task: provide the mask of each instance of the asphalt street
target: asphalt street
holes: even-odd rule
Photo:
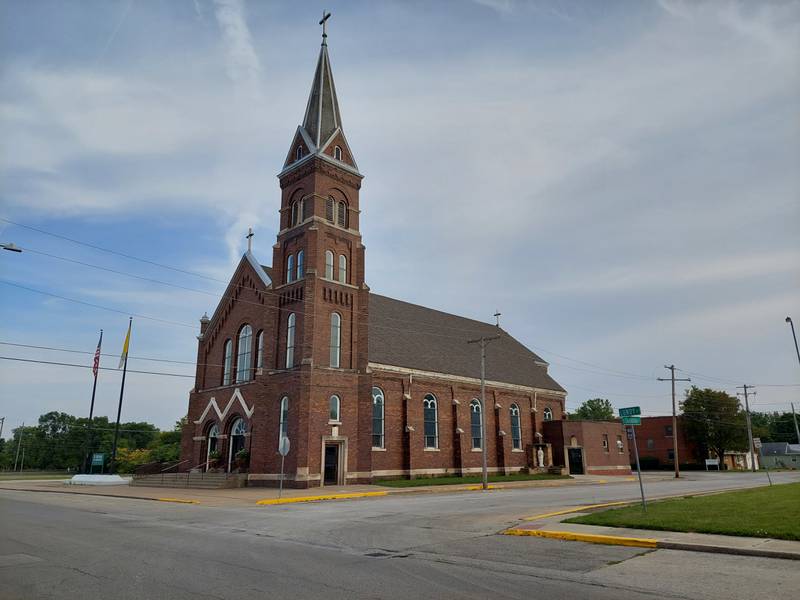
[[[0,598],[27,599],[272,598],[438,598],[615,598],[689,598],[729,600],[739,598],[796,598],[800,592],[800,565],[794,561],[662,550],[657,551],[498,535],[498,531],[517,523],[520,518],[569,506],[637,497],[638,483],[519,489],[482,492],[391,496],[383,498],[293,505],[214,508],[140,500],[0,490]],[[646,491],[653,496],[765,484],[764,474],[697,474],[678,481],[649,482]],[[774,481],[800,481],[800,473],[777,473]]]

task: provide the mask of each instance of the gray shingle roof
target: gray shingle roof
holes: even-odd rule
[[[323,43],[320,53],[304,118],[303,127],[315,145],[314,151],[322,146],[337,128],[341,127],[341,117],[327,48],[327,44]]]
[[[467,344],[467,340],[500,333],[501,338],[487,345],[486,378],[490,380],[563,392],[563,388],[548,375],[545,361],[524,346],[505,331],[489,324],[371,293],[369,308],[369,362],[474,378],[480,378],[480,350],[478,344]]]

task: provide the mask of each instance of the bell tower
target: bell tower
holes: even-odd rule
[[[364,281],[364,251],[359,230],[359,194],[362,178],[344,133],[328,51],[326,25],[329,14],[323,17],[322,42],[302,124],[297,128],[282,170],[278,175],[281,189],[280,227],[273,255],[273,269],[278,289],[285,291],[280,300],[282,306],[302,302],[295,315],[296,340],[294,357],[280,366],[290,367],[303,361],[319,366],[346,369],[366,368],[366,354],[360,355],[360,337],[355,326],[368,309],[359,302],[359,296],[366,287]],[[341,320],[338,358],[336,340],[330,340],[330,312],[335,309]]]

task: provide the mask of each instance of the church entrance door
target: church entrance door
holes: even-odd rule
[[[326,444],[324,456],[324,485],[337,485],[339,478],[339,444]]]
[[[569,470],[570,474],[584,474],[582,448],[569,447],[568,450],[568,454]]]

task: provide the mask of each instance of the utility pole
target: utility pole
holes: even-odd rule
[[[798,428],[797,414],[795,413],[794,402],[790,403],[791,406],[794,423],[795,431],[797,439],[798,444],[800,444],[800,428]],[[2,427],[0,425],[0,432],[2,431]]]
[[[752,390],[752,386],[745,384],[736,389],[744,389],[743,394],[737,394],[737,396],[743,396],[745,401],[746,420],[748,437],[750,459],[751,463],[751,469],[754,473],[756,469],[754,458],[754,450],[752,430],[751,420],[749,408],[749,401],[748,390]],[[755,395],[755,391],[750,392]]]
[[[5,417],[0,417],[0,439],[2,439],[2,432],[4,424]]]
[[[800,364],[800,347],[798,347],[798,343],[793,323],[792,318],[788,316],[784,319],[786,323],[790,324],[791,329],[796,350],[798,361]]]
[[[665,365],[666,369],[670,370],[672,376],[668,379],[664,378],[656,378],[660,381],[671,381],[672,409],[672,423],[673,445],[673,452],[675,475],[675,479],[680,477],[679,465],[678,442],[678,432],[676,406],[675,383],[677,381],[683,381],[690,382],[691,378],[677,378],[676,380],[675,373],[676,368],[673,364],[669,366]]]
[[[16,473],[17,463],[19,456],[22,440],[22,438],[24,434],[24,426],[25,426],[24,422],[23,422],[21,427],[19,440],[18,441],[18,446],[17,451],[15,457],[14,470]]]
[[[486,422],[485,383],[485,373],[486,343],[500,338],[500,334],[494,336],[486,337],[470,340],[466,343],[470,344],[479,343],[481,350],[481,381],[480,385],[481,405],[482,465],[482,489],[487,491],[488,487],[487,443],[486,434]]]

